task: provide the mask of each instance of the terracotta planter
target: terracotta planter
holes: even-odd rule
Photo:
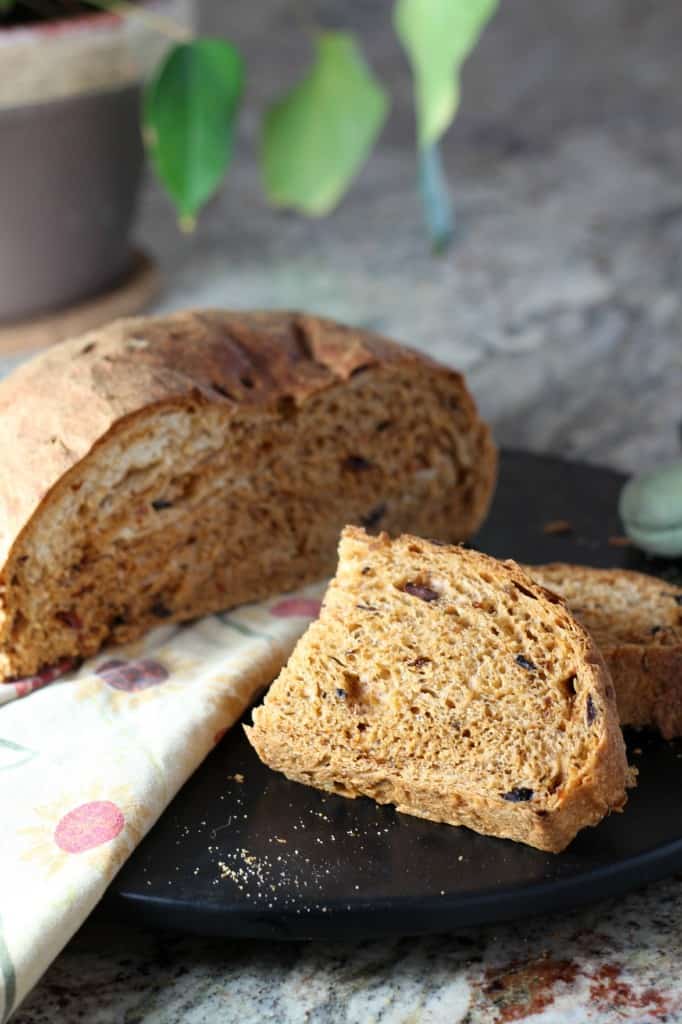
[[[170,43],[138,18],[124,18],[104,13],[81,18],[0,30],[0,324],[58,310],[116,286],[130,270],[132,258],[130,239],[143,162],[139,120],[140,86]],[[190,24],[190,0],[167,0],[149,4],[182,25]]]

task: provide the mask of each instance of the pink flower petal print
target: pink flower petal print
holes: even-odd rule
[[[168,671],[162,663],[152,659],[142,659],[130,661],[126,661],[119,659],[111,659],[100,664],[96,670],[96,674],[112,688],[123,691],[132,692],[146,689],[164,682],[168,679],[169,675]]]
[[[119,807],[111,801],[104,800],[85,803],[73,809],[61,818],[56,827],[54,834],[54,842],[64,852],[74,854],[85,852],[112,840],[121,832],[125,824],[125,818]]]
[[[75,667],[76,659],[66,658],[52,666],[45,668],[35,675],[17,680],[13,683],[17,697],[23,697],[47,685],[62,676]]]
[[[270,609],[271,615],[282,618],[297,617],[301,617],[313,619],[318,617],[321,607],[321,602],[318,600],[293,597],[295,598],[287,598],[279,602]]]

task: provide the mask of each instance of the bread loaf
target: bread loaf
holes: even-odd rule
[[[24,676],[62,659],[92,655],[106,642],[129,641],[160,622],[183,620],[299,586],[333,572],[338,532],[347,521],[393,531],[408,528],[454,540],[472,535],[484,516],[493,490],[496,460],[490,437],[459,374],[372,333],[309,316],[286,313],[187,312],[161,318],[132,318],[57,346],[22,367],[0,384],[0,680]]]
[[[589,630],[604,656],[615,686],[620,721],[624,725],[657,728],[667,740],[682,735],[682,589],[646,574],[625,570],[607,570],[556,563],[526,567],[539,583],[559,593],[566,601],[571,611]]]
[[[455,547],[441,546],[409,536],[372,538],[358,528],[347,528],[342,537],[337,574],[327,590],[319,620],[310,626],[258,709],[246,734],[264,763],[294,780],[349,797],[365,795],[414,815],[516,840],[550,851],[561,851],[582,827],[596,824],[608,811],[624,804],[627,768],[613,691],[602,659],[589,635],[569,614],[560,598],[538,586],[518,565]]]

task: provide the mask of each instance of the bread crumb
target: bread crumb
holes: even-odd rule
[[[546,534],[553,534],[558,535],[572,533],[573,531],[573,527],[569,520],[563,519],[558,519],[546,522],[543,527],[543,532]]]
[[[608,542],[609,546],[616,547],[628,547],[632,546],[632,542],[629,537],[622,535],[615,535],[608,538]]]

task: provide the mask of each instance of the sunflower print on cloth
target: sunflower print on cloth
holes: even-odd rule
[[[78,668],[67,660],[29,678],[0,686],[0,873],[0,1023],[6,1020],[100,899],[112,878],[190,775],[285,662],[299,636],[318,613],[324,586],[320,584],[255,605],[246,606],[182,626],[164,625],[138,642],[101,653]]]

